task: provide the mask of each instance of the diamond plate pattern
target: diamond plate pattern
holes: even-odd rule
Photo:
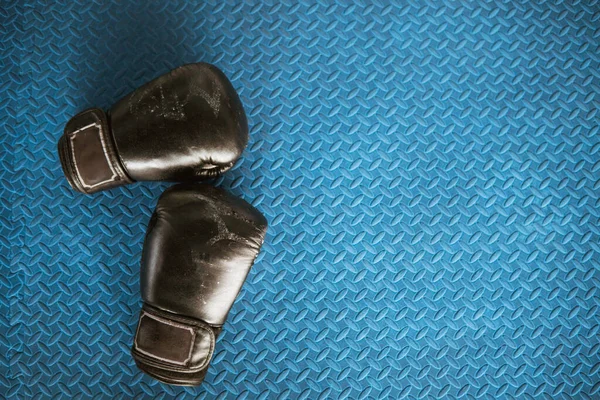
[[[597,399],[600,395],[600,138],[599,129],[600,51],[600,4],[596,1],[479,1],[328,2],[304,0],[247,4],[235,2],[88,2],[74,1],[8,3],[1,9],[3,87],[0,188],[1,335],[0,392],[16,398],[219,398],[277,399],[558,398]],[[138,184],[90,197],[73,193],[63,178],[54,146],[68,117],[87,106],[107,106],[138,85],[180,64],[202,60],[217,64],[232,80],[248,110],[252,140],[240,163],[216,183],[253,202],[271,221],[267,243],[233,310],[202,388],[177,388],[159,384],[137,370],[128,352],[139,308],[138,266],[143,236],[150,213],[165,184]]]

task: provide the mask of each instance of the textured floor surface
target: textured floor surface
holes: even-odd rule
[[[60,0],[52,2],[4,2],[0,12],[2,27],[0,129],[0,263],[0,398],[203,398],[289,399],[546,398],[599,399],[600,391],[600,4],[596,1],[478,1],[320,2],[307,0],[243,4],[230,1],[98,2]],[[137,371],[129,352],[139,307],[139,261],[143,236],[156,199],[167,184],[139,184],[90,196],[73,193],[62,175],[55,146],[68,117],[89,106],[106,107],[142,83],[181,64],[198,61],[215,63],[230,77],[245,104],[251,128],[251,142],[237,166],[216,182],[257,206],[271,221],[266,245],[230,315],[204,385],[199,388],[168,387]]]

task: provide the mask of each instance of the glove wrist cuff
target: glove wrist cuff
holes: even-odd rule
[[[177,315],[158,309],[144,303],[140,316],[132,349],[132,354],[139,368],[146,373],[163,382],[178,385],[198,385],[202,383],[214,351],[216,338],[219,329],[198,320]]]
[[[119,160],[115,143],[112,137],[106,113],[102,110],[96,108],[81,112],[68,121],[63,136],[59,139],[58,150],[60,159],[64,174],[73,189],[82,193],[92,193],[133,182],[127,175]]]

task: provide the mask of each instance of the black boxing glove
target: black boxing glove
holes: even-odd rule
[[[203,63],[182,66],[145,84],[116,103],[108,113],[96,108],[83,111],[69,120],[58,144],[59,156],[64,173],[70,185],[77,191],[84,193],[92,193],[137,181],[193,181],[216,176],[232,167],[248,143],[248,128],[246,116],[239,98],[231,83],[221,71],[214,66]]]
[[[263,242],[267,227],[267,222],[264,216],[248,203],[229,194],[223,190],[206,185],[194,184],[180,184],[167,189],[160,198],[150,221],[144,244],[141,265],[141,290],[144,303],[140,316],[132,349],[132,354],[139,368],[149,375],[163,382],[178,385],[198,385],[202,383],[214,351],[215,341],[238,294]]]

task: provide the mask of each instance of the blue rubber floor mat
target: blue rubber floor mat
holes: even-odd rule
[[[96,2],[5,2],[0,13],[3,23],[0,188],[1,392],[6,398],[232,398],[263,399],[600,398],[600,3],[596,1],[420,1],[376,2],[287,0],[248,4],[230,1]],[[143,235],[159,194],[169,184],[141,183],[89,196],[73,193],[62,174],[55,145],[68,118],[86,107],[106,107],[139,85],[183,63],[206,61],[220,66],[238,90],[249,116],[252,139],[240,162],[215,183],[253,203],[271,222],[266,244],[229,316],[204,384],[197,389],[162,385],[138,371],[129,352],[140,306],[139,265]]]

